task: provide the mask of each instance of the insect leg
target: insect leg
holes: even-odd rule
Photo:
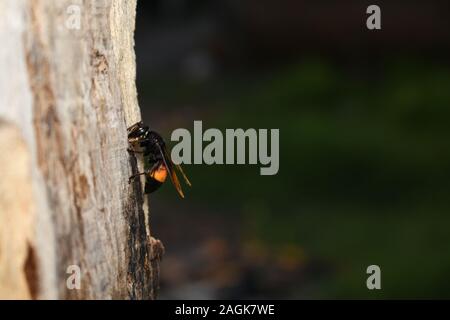
[[[129,179],[128,183],[130,184],[133,180],[142,175],[145,175],[149,173],[147,172],[140,172],[142,173],[138,173],[134,175],[132,175]]]
[[[159,165],[159,163],[155,163],[151,168],[150,170],[147,170],[143,172],[139,173],[136,174],[131,176],[129,179],[129,184],[135,179],[140,176],[143,175],[151,174]]]
[[[143,154],[145,152],[143,151],[137,151],[131,148],[127,148],[127,151],[131,153],[139,154]]]

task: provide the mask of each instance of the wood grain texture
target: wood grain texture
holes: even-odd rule
[[[30,188],[30,206],[20,206],[21,213],[7,209],[0,217],[0,224],[7,220],[17,228],[24,230],[20,244],[22,254],[17,264],[23,264],[21,281],[27,279],[27,289],[20,297],[75,299],[155,299],[158,284],[159,260],[163,251],[162,244],[151,237],[147,208],[142,191],[142,180],[129,185],[128,177],[142,168],[142,159],[137,159],[127,152],[127,127],[140,119],[135,82],[134,29],[136,0],[67,1],[41,0],[3,0],[0,5],[0,41],[4,46],[0,54],[0,64],[5,71],[0,74],[0,117],[8,121],[24,142],[25,149],[30,158],[29,165],[21,173],[31,175],[23,189]],[[67,269],[70,265],[78,265],[81,271],[81,289],[69,290],[66,285]],[[80,10],[80,29],[67,29],[68,8],[76,4]],[[10,232],[1,228],[0,249],[4,246]],[[0,272],[0,297],[7,297],[7,289]],[[13,222],[20,213],[33,223],[30,233],[26,221]],[[2,182],[1,189],[16,183],[12,179]],[[2,141],[2,150],[11,148]],[[1,161],[15,161],[13,157]]]

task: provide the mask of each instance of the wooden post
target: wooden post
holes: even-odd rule
[[[134,31],[136,0],[100,0],[92,1],[70,0],[2,0],[0,4],[0,161],[2,176],[0,180],[0,298],[75,299],[155,299],[158,285],[159,260],[163,251],[161,243],[150,236],[147,204],[144,197],[142,180],[128,185],[128,177],[143,168],[142,160],[127,152],[127,127],[141,119],[135,84]]]

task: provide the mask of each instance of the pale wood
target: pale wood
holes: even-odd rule
[[[155,299],[158,285],[159,261],[163,251],[161,243],[151,237],[147,208],[142,191],[142,180],[129,186],[128,177],[142,168],[142,159],[136,159],[127,152],[127,127],[140,119],[135,83],[134,29],[136,0],[59,1],[51,0],[1,0],[0,5],[0,118],[0,165],[2,169],[0,186],[0,298],[76,299],[80,298],[103,299]],[[66,285],[67,269],[72,264],[81,268],[81,290],[69,290]],[[81,26],[79,30],[67,28],[68,7],[75,4],[81,8]]]

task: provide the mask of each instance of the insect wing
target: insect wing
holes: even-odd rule
[[[183,177],[186,184],[190,187],[192,186],[191,182],[190,181],[184,172],[181,166],[182,165],[176,164],[175,165],[171,159],[171,158],[167,152],[167,150],[164,150],[164,155],[168,162],[170,162],[171,167],[175,166],[179,172],[180,172]]]
[[[173,168],[172,162],[170,158],[165,151],[166,150],[162,150],[161,145],[157,144],[159,150],[162,156],[164,164],[166,167],[169,175],[174,186],[181,197],[184,198],[184,196],[180,183],[176,174]]]
[[[183,170],[181,166],[182,165],[177,164],[179,165],[175,165],[176,167],[179,171],[183,177],[186,184],[190,187],[192,186],[191,182],[189,180]]]

